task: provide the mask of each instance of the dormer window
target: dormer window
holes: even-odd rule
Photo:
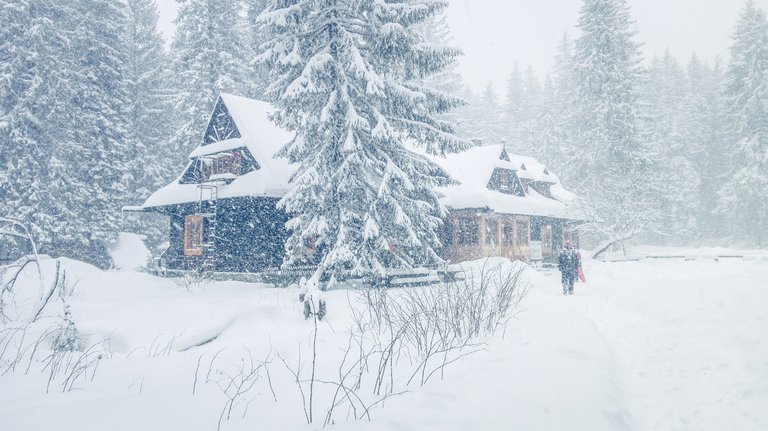
[[[523,170],[527,170],[526,166],[524,165],[526,164],[522,164],[520,169]]]
[[[494,170],[491,180],[488,185],[488,188],[503,193],[523,197],[525,194],[523,187],[514,171],[507,169],[498,168]]]
[[[259,169],[259,165],[244,148],[239,148],[232,150],[223,152],[199,157],[192,162],[180,181],[180,183],[185,184],[201,183],[207,181],[215,176],[220,177],[228,174],[235,177],[254,171]]]

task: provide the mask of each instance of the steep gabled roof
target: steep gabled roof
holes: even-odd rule
[[[228,94],[221,94],[204,136],[202,144],[189,154],[190,160],[238,148],[246,148],[259,165],[260,169],[241,175],[229,184],[219,186],[218,198],[226,198],[250,196],[282,197],[288,190],[289,179],[296,168],[283,158],[274,158],[275,154],[294,137],[293,133],[276,126],[269,118],[274,109],[269,103]],[[181,175],[177,180],[155,192],[144,203],[143,208],[157,207],[199,201],[200,191],[196,184],[180,184]],[[222,112],[229,116],[238,133],[229,134],[230,138],[217,141],[209,137],[215,122],[227,126],[228,119],[221,119]],[[203,190],[203,198],[210,196],[210,191]],[[220,103],[224,106],[223,112],[219,107]]]
[[[502,145],[491,145],[470,148],[469,150],[456,154],[452,154],[445,157],[429,156],[432,160],[443,168],[459,184],[439,189],[444,196],[440,199],[443,204],[454,209],[489,208],[499,213],[546,216],[561,218],[577,218],[575,211],[567,204],[575,199],[574,195],[563,188],[556,176],[534,158],[512,154],[506,151]],[[530,187],[525,197],[512,195],[489,189],[487,186],[493,172],[497,168],[512,170],[522,179],[551,183],[552,199],[542,196]]]

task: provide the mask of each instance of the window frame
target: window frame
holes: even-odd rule
[[[184,221],[184,256],[202,256],[204,252],[202,245],[204,242],[204,217],[197,215],[186,215]]]
[[[458,234],[458,239],[457,243],[461,246],[476,246],[480,244],[479,222],[477,218],[469,217],[458,218],[457,228]]]
[[[485,218],[485,233],[486,233],[484,241],[485,245],[495,247],[499,245],[499,221],[491,218]]]
[[[523,220],[518,220],[514,223],[516,223],[516,239],[515,243],[517,247],[529,246],[530,242],[530,238],[529,223]],[[525,235],[522,235],[522,232],[525,232]]]

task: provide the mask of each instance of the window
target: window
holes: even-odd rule
[[[511,192],[511,187],[510,174],[508,170],[500,170],[499,173],[499,191],[507,193]]]
[[[233,150],[195,159],[191,164],[180,180],[180,184],[193,184],[205,182],[213,175],[225,174],[228,173],[237,176],[256,170],[260,168],[258,164],[243,147]]]
[[[504,244],[508,246],[510,246],[514,244],[514,236],[513,225],[511,224],[505,223],[503,229],[503,236]]]
[[[471,218],[463,218],[459,219],[458,226],[458,241],[460,245],[477,245],[479,241],[478,234],[478,223],[477,219]]]
[[[518,177],[513,170],[497,168],[493,173],[490,181],[487,187],[492,190],[495,190],[507,194],[524,197],[525,193]]]
[[[530,237],[531,241],[541,241],[541,220],[535,217],[533,218],[532,219]]]
[[[517,246],[527,246],[529,241],[528,223],[524,221],[517,221]]]
[[[202,246],[203,242],[204,222],[203,217],[194,215],[185,216],[184,256],[203,256],[203,250]]]
[[[208,177],[213,175],[229,173],[239,176],[243,173],[243,154],[238,150],[234,151],[215,156],[210,159],[205,160],[205,163],[208,170]]]
[[[486,227],[485,244],[489,246],[494,246],[498,245],[498,223],[496,220],[486,219]]]

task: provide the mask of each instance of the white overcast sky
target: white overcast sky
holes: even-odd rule
[[[532,65],[541,77],[550,68],[558,43],[566,31],[571,35],[576,35],[575,26],[582,0],[449,0],[448,18],[454,35],[454,44],[463,50],[464,54],[460,61],[460,70],[467,84],[477,90],[490,81],[500,93],[516,59],[522,68]],[[711,59],[718,55],[727,59],[733,27],[746,0],[629,0],[637,33],[637,41],[644,43],[643,52],[647,59],[662,54],[668,49],[676,57],[685,62],[695,52],[705,59]],[[161,27],[168,37],[172,37],[176,6],[175,0],[158,0],[161,13]],[[755,0],[759,6],[768,10],[768,0]]]

